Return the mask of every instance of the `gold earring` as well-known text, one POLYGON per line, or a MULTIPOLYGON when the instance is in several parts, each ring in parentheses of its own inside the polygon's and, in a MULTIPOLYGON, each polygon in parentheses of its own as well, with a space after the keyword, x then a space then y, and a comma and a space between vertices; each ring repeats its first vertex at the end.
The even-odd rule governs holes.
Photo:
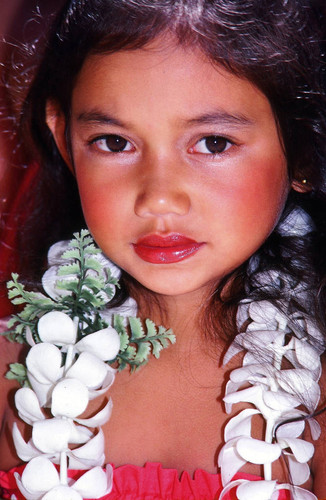
POLYGON ((305 185, 307 184, 307 179, 302 179, 301 183, 305 185))

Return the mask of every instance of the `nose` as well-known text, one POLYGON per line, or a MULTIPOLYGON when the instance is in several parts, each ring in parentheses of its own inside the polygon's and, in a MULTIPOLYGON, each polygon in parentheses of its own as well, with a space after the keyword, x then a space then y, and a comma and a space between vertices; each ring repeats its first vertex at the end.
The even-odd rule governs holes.
POLYGON ((172 214, 180 216, 185 215, 190 211, 190 197, 185 188, 185 184, 180 176, 177 172, 177 166, 165 164, 155 165, 152 164, 150 168, 145 168, 143 173, 139 180, 139 192, 135 202, 135 211, 136 215, 143 217, 172 215, 172 214))

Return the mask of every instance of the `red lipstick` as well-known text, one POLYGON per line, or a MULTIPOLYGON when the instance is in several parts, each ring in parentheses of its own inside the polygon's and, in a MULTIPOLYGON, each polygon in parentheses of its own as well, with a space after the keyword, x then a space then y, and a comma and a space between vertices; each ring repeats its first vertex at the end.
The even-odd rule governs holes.
POLYGON ((134 249, 137 255, 144 261, 156 264, 166 264, 178 262, 189 257, 198 251, 204 243, 199 243, 189 238, 177 233, 174 233, 167 236, 162 236, 155 234, 151 234, 143 237, 133 244, 134 249))

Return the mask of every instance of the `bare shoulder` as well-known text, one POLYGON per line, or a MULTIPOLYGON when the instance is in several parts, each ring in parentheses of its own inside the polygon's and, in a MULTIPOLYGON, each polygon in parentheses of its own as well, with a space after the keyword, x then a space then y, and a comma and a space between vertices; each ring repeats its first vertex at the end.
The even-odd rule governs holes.
POLYGON ((6 337, 0 336, 0 447, 1 451, 0 456, 0 469, 7 469, 18 464, 20 462, 14 450, 11 435, 12 426, 17 417, 14 405, 14 394, 19 387, 17 381, 9 380, 4 377, 9 369, 9 363, 23 362, 26 355, 26 347, 20 344, 9 342, 6 337))
POLYGON ((0 402, 2 397, 4 389, 10 385, 15 384, 15 382, 8 381, 5 377, 5 375, 9 369, 9 364, 17 362, 23 362, 26 354, 26 346, 17 343, 11 342, 4 336, 0 334, 0 390, 1 388, 0 397, 0 402))
POLYGON ((6 337, 0 335, 0 422, 2 422, 7 409, 11 404, 10 392, 18 388, 17 381, 8 380, 5 376, 9 369, 10 363, 23 362, 26 355, 26 346, 8 341, 6 337))

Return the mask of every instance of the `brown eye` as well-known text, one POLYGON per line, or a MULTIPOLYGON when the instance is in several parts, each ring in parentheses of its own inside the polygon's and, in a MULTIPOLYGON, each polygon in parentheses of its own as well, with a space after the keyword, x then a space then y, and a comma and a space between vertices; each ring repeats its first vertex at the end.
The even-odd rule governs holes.
POLYGON ((211 135, 213 136, 207 136, 198 141, 192 150, 193 152, 205 154, 210 155, 208 154, 214 155, 222 153, 231 147, 232 143, 227 139, 223 137, 219 136, 211 135))
POLYGON ((114 153, 119 153, 133 150, 131 143, 119 135, 109 134, 110 135, 103 136, 99 138, 94 140, 93 143, 102 151, 114 153))

